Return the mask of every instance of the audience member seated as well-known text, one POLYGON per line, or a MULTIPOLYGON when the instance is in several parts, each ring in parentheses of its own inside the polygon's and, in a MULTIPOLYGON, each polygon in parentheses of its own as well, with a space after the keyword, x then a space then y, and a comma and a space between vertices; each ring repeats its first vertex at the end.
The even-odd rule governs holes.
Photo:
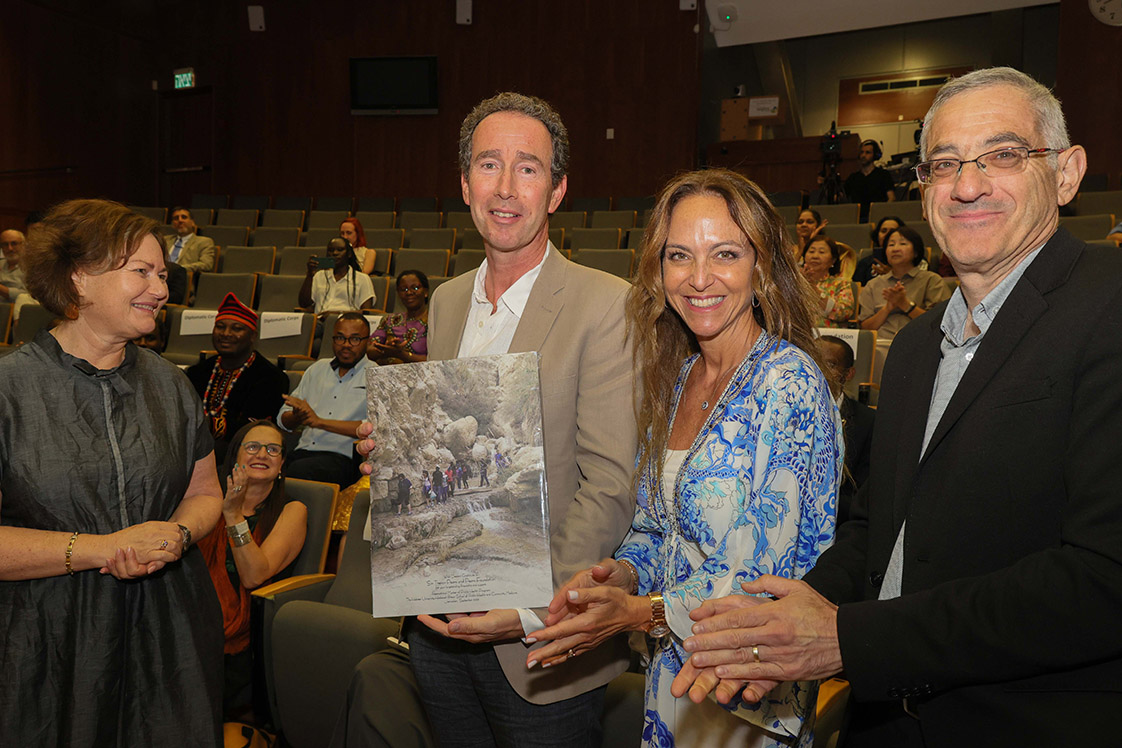
POLYGON ((372 308, 376 299, 370 276, 361 271, 352 246, 348 240, 339 237, 329 240, 326 249, 326 258, 309 257, 307 264, 307 274, 299 293, 299 302, 302 307, 311 307, 315 313, 321 317, 328 312, 341 312, 372 308), (322 259, 327 266, 317 272, 322 259))
POLYGON ((553 597, 544 629, 530 635, 547 646, 526 653, 528 667, 548 666, 585 654, 617 631, 644 630, 656 643, 648 665, 644 729, 645 745, 777 746, 801 742, 804 717, 813 720, 815 685, 789 682, 773 690, 764 709, 738 701, 736 690, 698 703, 671 693, 671 682, 689 657, 680 644, 691 632, 690 611, 706 601, 739 591, 739 582, 765 573, 797 578, 808 571, 833 538, 836 489, 842 466, 842 429, 828 382, 820 371, 808 290, 789 254, 783 223, 759 187, 734 172, 714 169, 680 175, 660 195, 641 248, 639 271, 628 298, 628 327, 638 333, 635 358, 643 396, 638 414, 641 445, 636 478, 637 504, 630 532, 612 558, 578 573, 553 597), (696 305, 699 292, 720 299, 718 316, 710 313, 714 304, 696 305), (703 277, 710 290, 695 287, 703 277))
POLYGON ((830 335, 819 337, 819 346, 827 365, 826 376, 832 380, 843 425, 845 448, 845 469, 838 496, 837 521, 839 526, 848 519, 853 497, 864 483, 869 474, 871 445, 875 411, 867 405, 845 395, 843 388, 855 375, 855 354, 849 344, 840 338, 830 335))
POLYGON ((878 341, 890 340, 913 319, 921 315, 933 305, 949 298, 950 294, 941 277, 934 273, 917 267, 924 256, 923 238, 916 232, 905 225, 888 234, 885 249, 889 272, 872 279, 861 291, 859 317, 862 328, 878 330, 878 341))
POLYGON ((176 233, 165 237, 165 243, 168 248, 168 259, 189 271, 211 272, 215 270, 216 248, 212 239, 196 235, 197 227, 189 210, 180 206, 172 209, 171 224, 176 233))
POLYGON ((841 251, 837 243, 827 236, 821 234, 812 240, 805 252, 803 263, 803 272, 807 279, 815 287, 818 297, 818 316, 815 325, 829 327, 843 327, 853 318, 856 307, 851 282, 839 275, 841 264, 841 251))
POLYGON ((358 465, 354 449, 357 428, 366 414, 366 366, 371 365, 366 356, 370 335, 369 323, 360 312, 348 312, 341 315, 335 323, 332 339, 334 358, 330 360, 318 360, 309 367, 291 396, 284 396, 285 404, 278 414, 278 422, 287 432, 303 426, 297 447, 288 458, 288 476, 332 483, 344 488, 359 478, 358 465))
POLYGON ((880 219, 870 232, 872 253, 858 260, 852 280, 863 285, 868 283, 871 278, 882 274, 888 270, 884 252, 884 245, 889 233, 899 227, 907 224, 897 216, 885 216, 880 219))
POLYGON ((289 381, 287 375, 253 349, 258 338, 258 315, 230 293, 221 304, 212 330, 212 343, 218 354, 188 368, 186 374, 202 400, 208 426, 215 440, 216 461, 225 459, 230 436, 252 420, 271 419, 283 404, 282 398, 289 390, 289 381))
POLYGON ((796 263, 801 263, 806 249, 812 239, 825 230, 829 220, 823 220, 816 210, 808 208, 801 211, 796 219, 795 230, 796 234, 795 259, 796 263))
POLYGON ((137 347, 151 350, 158 355, 163 353, 165 344, 162 327, 158 321, 151 332, 145 333, 131 340, 137 347))
POLYGON ((371 336, 369 359, 381 365, 427 361, 428 298, 429 284, 427 277, 423 272, 415 270, 405 270, 398 274, 396 287, 399 301, 406 312, 386 315, 371 336))
POLYGON ((13 301, 25 288, 24 273, 20 266, 20 259, 25 240, 24 234, 17 230, 11 229, 0 232, 0 250, 3 256, 3 260, 0 264, 0 301, 13 301))
POLYGON ((366 244, 366 239, 363 226, 357 217, 349 217, 340 223, 340 236, 351 243, 359 266, 362 272, 369 275, 373 272, 376 255, 376 249, 367 249, 366 244))
POLYGON ((873 202, 895 201, 894 182, 890 174, 883 168, 875 165, 883 154, 880 144, 876 140, 869 139, 861 142, 859 154, 859 168, 847 177, 843 185, 846 197, 850 203, 860 203, 859 222, 868 222, 869 205, 873 202))
POLYGON ((244 424, 232 437, 228 454, 220 473, 226 482, 222 508, 223 522, 199 542, 222 609, 225 640, 223 709, 226 722, 242 718, 252 705, 252 650, 250 646, 250 591, 268 583, 297 557, 304 544, 307 522, 307 508, 297 500, 286 502, 285 493, 283 433, 270 421, 244 424))

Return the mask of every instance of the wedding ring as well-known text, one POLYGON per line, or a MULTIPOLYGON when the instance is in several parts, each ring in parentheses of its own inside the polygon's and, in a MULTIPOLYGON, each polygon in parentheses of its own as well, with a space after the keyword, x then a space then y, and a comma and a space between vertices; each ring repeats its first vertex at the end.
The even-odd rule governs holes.
POLYGON ((758 644, 752 647, 752 652, 754 659, 755 663, 760 663, 761 661, 758 644))

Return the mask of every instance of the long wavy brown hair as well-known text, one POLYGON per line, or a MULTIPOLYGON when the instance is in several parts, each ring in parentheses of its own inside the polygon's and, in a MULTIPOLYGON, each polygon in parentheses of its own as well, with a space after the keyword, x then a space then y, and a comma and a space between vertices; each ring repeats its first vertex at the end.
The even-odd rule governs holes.
POLYGON ((704 195, 722 198, 730 216, 751 243, 757 257, 752 286, 757 303, 752 314, 764 330, 801 348, 822 369, 824 365, 815 340, 816 293, 795 264, 791 244, 784 222, 758 185, 737 173, 722 168, 681 173, 662 189, 643 237, 636 276, 627 300, 627 328, 635 343, 635 357, 640 379, 637 417, 640 439, 640 460, 635 476, 636 483, 652 466, 661 475, 663 454, 668 439, 672 390, 684 360, 699 349, 697 339, 674 310, 667 304, 662 264, 673 208, 686 197, 704 195))

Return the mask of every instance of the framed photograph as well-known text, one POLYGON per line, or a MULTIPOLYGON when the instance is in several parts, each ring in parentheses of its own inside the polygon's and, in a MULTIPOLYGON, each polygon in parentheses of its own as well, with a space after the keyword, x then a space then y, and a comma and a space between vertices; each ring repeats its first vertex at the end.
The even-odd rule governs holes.
POLYGON ((549 542, 549 523, 542 430, 539 353, 531 352, 367 368, 368 419, 374 423, 369 531, 374 616, 382 617, 486 611, 497 608, 541 607, 548 604, 553 594, 549 542))

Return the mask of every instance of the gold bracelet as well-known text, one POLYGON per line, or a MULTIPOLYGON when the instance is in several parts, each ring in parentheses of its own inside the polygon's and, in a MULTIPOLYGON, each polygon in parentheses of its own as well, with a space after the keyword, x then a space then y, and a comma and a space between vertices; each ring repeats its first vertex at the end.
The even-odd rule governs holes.
POLYGON ((75 573, 72 564, 72 555, 75 542, 80 533, 76 530, 72 535, 69 541, 65 554, 65 566, 67 573, 72 577, 75 573))
POLYGON ((639 583, 639 577, 636 567, 628 561, 620 558, 617 562, 628 570, 632 583, 629 589, 629 593, 633 593, 638 591, 639 583))

